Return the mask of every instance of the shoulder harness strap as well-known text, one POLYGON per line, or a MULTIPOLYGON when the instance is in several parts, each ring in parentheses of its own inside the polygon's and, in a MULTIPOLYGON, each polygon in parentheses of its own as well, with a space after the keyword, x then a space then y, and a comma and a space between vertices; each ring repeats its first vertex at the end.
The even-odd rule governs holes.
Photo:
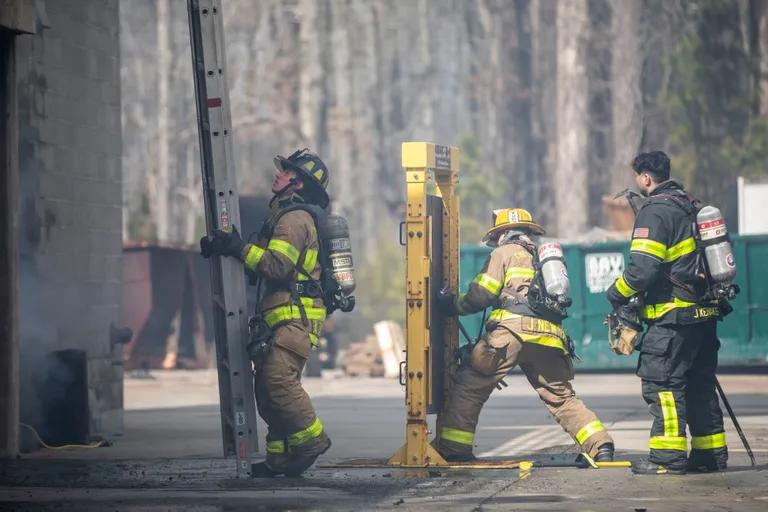
MULTIPOLYGON (((323 251, 322 244, 320 237, 320 228, 323 219, 327 214, 326 210, 316 205, 304 203, 295 203, 277 212, 276 216, 266 219, 260 231, 260 236, 271 239, 277 224, 282 216, 290 212, 300 210, 305 211, 310 214, 314 222, 318 240, 318 250, 323 251)), ((309 328, 310 323, 307 317, 305 309, 300 299, 298 285, 295 279, 291 279, 289 283, 290 292, 294 303, 299 309, 303 324, 309 328)), ((297 262, 295 266, 296 271, 306 277, 317 286, 321 284, 316 280, 312 279, 311 275, 303 269, 303 263, 306 256, 306 251, 302 251, 302 256, 297 262)))

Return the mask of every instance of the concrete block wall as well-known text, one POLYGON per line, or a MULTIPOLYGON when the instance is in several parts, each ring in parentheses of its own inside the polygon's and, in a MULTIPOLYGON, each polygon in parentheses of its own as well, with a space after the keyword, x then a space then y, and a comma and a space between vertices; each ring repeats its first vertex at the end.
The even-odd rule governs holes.
POLYGON ((43 356, 57 349, 80 349, 87 352, 91 433, 109 434, 122 430, 122 377, 121 347, 110 344, 110 323, 119 326, 121 306, 122 201, 119 30, 118 0, 48 0, 38 3, 38 33, 16 38, 19 121, 20 321, 20 341, 22 368, 21 413, 34 418, 36 403, 33 375, 43 356))

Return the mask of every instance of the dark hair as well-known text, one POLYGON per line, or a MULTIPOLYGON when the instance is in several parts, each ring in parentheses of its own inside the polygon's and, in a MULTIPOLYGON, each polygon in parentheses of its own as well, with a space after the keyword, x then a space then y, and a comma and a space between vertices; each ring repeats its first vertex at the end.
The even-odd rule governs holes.
POLYGON ((670 176, 670 161, 668 156, 662 151, 652 151, 645 153, 641 153, 635 157, 632 163, 633 170, 638 174, 647 173, 658 183, 668 180, 670 176))

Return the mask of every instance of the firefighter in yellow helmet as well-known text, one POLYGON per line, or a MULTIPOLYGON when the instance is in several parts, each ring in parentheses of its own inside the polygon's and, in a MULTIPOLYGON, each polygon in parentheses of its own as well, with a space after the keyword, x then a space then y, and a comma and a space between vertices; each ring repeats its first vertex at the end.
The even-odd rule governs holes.
POLYGON ((211 238, 201 238, 201 254, 207 258, 214 254, 235 257, 243 261, 245 268, 256 276, 261 294, 255 317, 251 322, 251 341, 249 351, 253 360, 255 395, 259 413, 268 426, 265 461, 252 467, 253 477, 298 476, 310 466, 318 456, 330 448, 331 443, 308 395, 301 385, 301 374, 312 348, 316 347, 326 315, 326 308, 320 287, 312 285, 320 280, 321 268, 318 260, 319 242, 315 218, 328 207, 329 197, 327 193, 328 169, 317 155, 305 149, 295 152, 287 158, 278 155, 274 160, 276 171, 272 189, 274 195, 270 203, 270 214, 263 226, 255 243, 245 243, 235 229, 231 232, 216 230, 211 238))
POLYGON ((472 348, 467 361, 462 363, 438 421, 438 432, 435 444, 439 452, 449 461, 473 460, 473 444, 480 411, 494 389, 513 367, 519 365, 549 411, 563 428, 579 444, 582 451, 598 461, 612 461, 614 452, 613 440, 597 416, 578 399, 570 382, 574 376, 568 339, 560 324, 565 315, 562 308, 547 309, 541 300, 532 300, 544 286, 537 270, 538 252, 533 237, 545 232, 526 209, 497 209, 493 214, 493 226, 482 240, 493 249, 480 272, 471 283, 467 292, 456 297, 443 291, 438 301, 446 312, 462 315, 471 314, 492 306, 492 311, 486 323, 486 333, 472 348))

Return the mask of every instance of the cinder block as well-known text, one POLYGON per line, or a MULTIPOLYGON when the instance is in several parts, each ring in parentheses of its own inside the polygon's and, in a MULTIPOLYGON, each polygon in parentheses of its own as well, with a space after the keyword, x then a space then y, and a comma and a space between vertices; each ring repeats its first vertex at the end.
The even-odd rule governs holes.
MULTIPOLYGON (((58 145, 54 147, 54 158, 51 171, 66 175, 63 173, 70 173, 73 166, 74 155, 67 147, 58 145)), ((72 183, 68 189, 70 195, 67 197, 72 198, 71 194, 73 189, 72 183)), ((69 177, 71 183, 73 181, 71 177, 69 177)))

